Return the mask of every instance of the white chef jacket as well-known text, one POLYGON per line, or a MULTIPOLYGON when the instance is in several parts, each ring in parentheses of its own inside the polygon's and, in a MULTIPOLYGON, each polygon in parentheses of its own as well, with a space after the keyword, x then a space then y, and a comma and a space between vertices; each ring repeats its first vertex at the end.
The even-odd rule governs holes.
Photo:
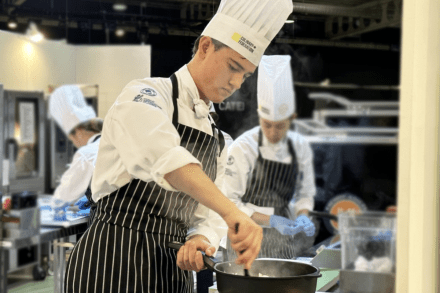
MULTIPOLYGON (((171 80, 167 78, 146 78, 132 81, 124 88, 108 112, 105 118, 97 161, 92 182, 92 194, 95 202, 130 182, 134 177, 147 182, 154 181, 161 187, 167 190, 176 191, 164 178, 165 174, 191 163, 202 164, 190 152, 180 145, 180 136, 172 122, 173 109, 171 80)), ((199 92, 186 65, 176 72, 179 88, 178 111, 180 123, 213 135, 210 118, 197 118, 193 110, 194 106, 193 99, 199 99, 199 92)), ((195 218, 191 235, 200 234, 208 238, 211 244, 217 248, 220 240, 217 224, 209 221, 210 210, 200 203, 195 213, 195 218)), ((222 170, 226 162, 228 149, 224 148, 217 160, 217 170, 222 170)), ((222 183, 224 172, 218 172, 215 184, 220 187, 222 183)))
POLYGON ((75 153, 72 161, 68 169, 63 174, 61 178, 60 183, 54 191, 54 198, 61 199, 68 202, 73 203, 75 202, 83 196, 91 181, 97 156, 100 139, 94 140, 98 134, 95 134, 88 140, 86 145, 79 148, 75 153))
MULTIPOLYGON (((263 159, 284 163, 291 163, 292 158, 288 150, 287 136, 291 141, 296 154, 298 165, 298 176, 295 190, 293 198, 294 205, 290 204, 291 218, 295 218, 298 211, 303 209, 312 210, 314 206, 314 198, 316 191, 313 164, 313 154, 309 144, 302 135, 294 131, 289 130, 285 138, 275 144, 270 143, 262 132, 262 146, 259 148, 263 159)), ((246 188, 250 182, 258 156, 258 138, 260 127, 257 126, 238 137, 228 149, 228 161, 226 169, 226 176, 224 182, 224 187, 226 194, 232 198, 240 198, 245 194, 246 188)), ((241 210, 250 216, 255 212, 271 215, 275 212, 273 208, 261 207, 248 203, 244 203, 240 200, 237 204, 241 210)))

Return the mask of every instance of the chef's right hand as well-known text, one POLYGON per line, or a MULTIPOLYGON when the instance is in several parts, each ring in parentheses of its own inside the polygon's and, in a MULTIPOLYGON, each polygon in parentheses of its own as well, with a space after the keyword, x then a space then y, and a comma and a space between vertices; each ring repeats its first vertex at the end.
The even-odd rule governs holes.
POLYGON ((228 237, 231 242, 231 246, 237 253, 238 257, 235 262, 238 264, 244 264, 245 269, 250 269, 253 262, 257 257, 261 247, 261 243, 263 236, 263 229, 244 213, 237 209, 235 209, 225 216, 224 219, 228 226, 228 237), (238 225, 238 231, 235 230, 238 225))

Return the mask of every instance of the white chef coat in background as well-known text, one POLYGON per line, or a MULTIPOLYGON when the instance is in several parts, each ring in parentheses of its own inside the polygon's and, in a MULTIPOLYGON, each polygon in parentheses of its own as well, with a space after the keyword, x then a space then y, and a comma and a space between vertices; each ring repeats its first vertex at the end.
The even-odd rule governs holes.
POLYGON ((94 134, 87 142, 87 144, 79 148, 75 153, 72 161, 68 169, 63 174, 61 178, 60 183, 54 191, 54 198, 63 200, 68 202, 73 203, 80 199, 84 195, 86 190, 91 182, 98 151, 100 138, 95 141, 96 136, 101 134, 94 134))
MULTIPOLYGON (((262 133, 262 145, 260 148, 260 152, 263 158, 268 160, 285 163, 291 163, 292 158, 288 150, 287 137, 291 140, 297 158, 298 170, 297 186, 293 196, 294 205, 291 214, 292 219, 296 218, 298 211, 304 209, 313 210, 314 204, 314 197, 316 192, 314 171, 313 166, 313 154, 309 144, 303 136, 294 131, 289 130, 285 138, 275 144, 270 143, 262 133)), ((234 199, 242 197, 246 193, 246 188, 250 183, 252 175, 258 156, 258 138, 260 127, 257 126, 239 136, 228 149, 228 160, 226 168, 226 175, 224 183, 224 188, 227 195, 234 199)), ((271 215, 274 213, 274 208, 261 207, 248 203, 244 203, 240 200, 237 204, 241 210, 250 216, 255 212, 271 215)))
MULTIPOLYGON (((106 115, 101 139, 100 150, 105 150, 98 157, 92 183, 92 195, 95 202, 128 183, 134 178, 147 182, 154 181, 161 187, 167 190, 176 191, 164 178, 165 174, 191 163, 202 164, 184 148, 180 146, 180 136, 172 122, 173 109, 172 94, 172 86, 170 78, 138 79, 130 82, 124 89, 106 115), (138 102, 133 102, 135 98, 138 102)), ((199 99, 199 92, 185 64, 176 74, 179 86, 178 110, 180 123, 213 135, 210 118, 195 119, 193 98, 199 99)), ((209 223, 209 209, 200 204, 195 213, 195 229, 192 234, 201 234, 208 238, 211 244, 218 249, 219 239, 216 223, 209 223)), ((217 169, 223 171, 227 156, 227 151, 225 147, 217 161, 217 169)), ((218 171, 216 182, 220 188, 222 172, 218 171)))

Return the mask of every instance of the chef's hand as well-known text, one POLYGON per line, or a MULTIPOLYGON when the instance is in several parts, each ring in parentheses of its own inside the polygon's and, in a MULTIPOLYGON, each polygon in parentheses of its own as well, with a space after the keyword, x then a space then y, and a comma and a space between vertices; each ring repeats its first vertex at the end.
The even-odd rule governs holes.
POLYGON ((302 231, 303 231, 302 226, 298 224, 295 223, 295 221, 289 219, 281 216, 273 215, 270 218, 270 225, 271 227, 276 229, 283 235, 294 235, 302 231))
POLYGON ((205 268, 201 251, 204 251, 206 255, 211 256, 215 253, 215 247, 210 244, 209 240, 205 237, 201 235, 195 235, 184 244, 179 250, 177 254, 177 265, 183 270, 192 270, 198 272, 205 268))
POLYGON ((257 257, 261 247, 261 243, 263 236, 263 232, 262 228, 244 213, 237 209, 235 209, 223 217, 228 226, 228 237, 231 243, 231 247, 236 251, 238 257, 235 262, 237 264, 243 264, 246 269, 250 269, 253 262, 257 257), (238 224, 238 231, 235 230, 238 224))
POLYGON ((275 215, 270 216, 270 226, 276 229, 283 235, 294 235, 300 232, 305 232, 306 236, 310 237, 314 235, 315 231, 315 226, 311 220, 307 216, 303 215, 298 216, 294 221, 287 218, 275 215))
POLYGON ((315 226, 311 220, 305 215, 299 215, 295 220, 295 225, 297 225, 301 227, 302 231, 304 231, 306 235, 307 236, 309 237, 314 235, 315 233, 315 226))

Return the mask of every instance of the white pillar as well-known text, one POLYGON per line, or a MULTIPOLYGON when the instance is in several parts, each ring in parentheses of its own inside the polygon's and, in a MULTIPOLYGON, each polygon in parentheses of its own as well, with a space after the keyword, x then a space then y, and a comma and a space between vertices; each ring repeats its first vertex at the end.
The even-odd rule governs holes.
POLYGON ((439 168, 439 116, 440 78, 440 0, 403 0, 401 74, 399 147, 398 166, 398 213, 396 293, 416 293, 437 292, 439 283, 438 277, 439 253, 438 241, 439 233, 439 168))

